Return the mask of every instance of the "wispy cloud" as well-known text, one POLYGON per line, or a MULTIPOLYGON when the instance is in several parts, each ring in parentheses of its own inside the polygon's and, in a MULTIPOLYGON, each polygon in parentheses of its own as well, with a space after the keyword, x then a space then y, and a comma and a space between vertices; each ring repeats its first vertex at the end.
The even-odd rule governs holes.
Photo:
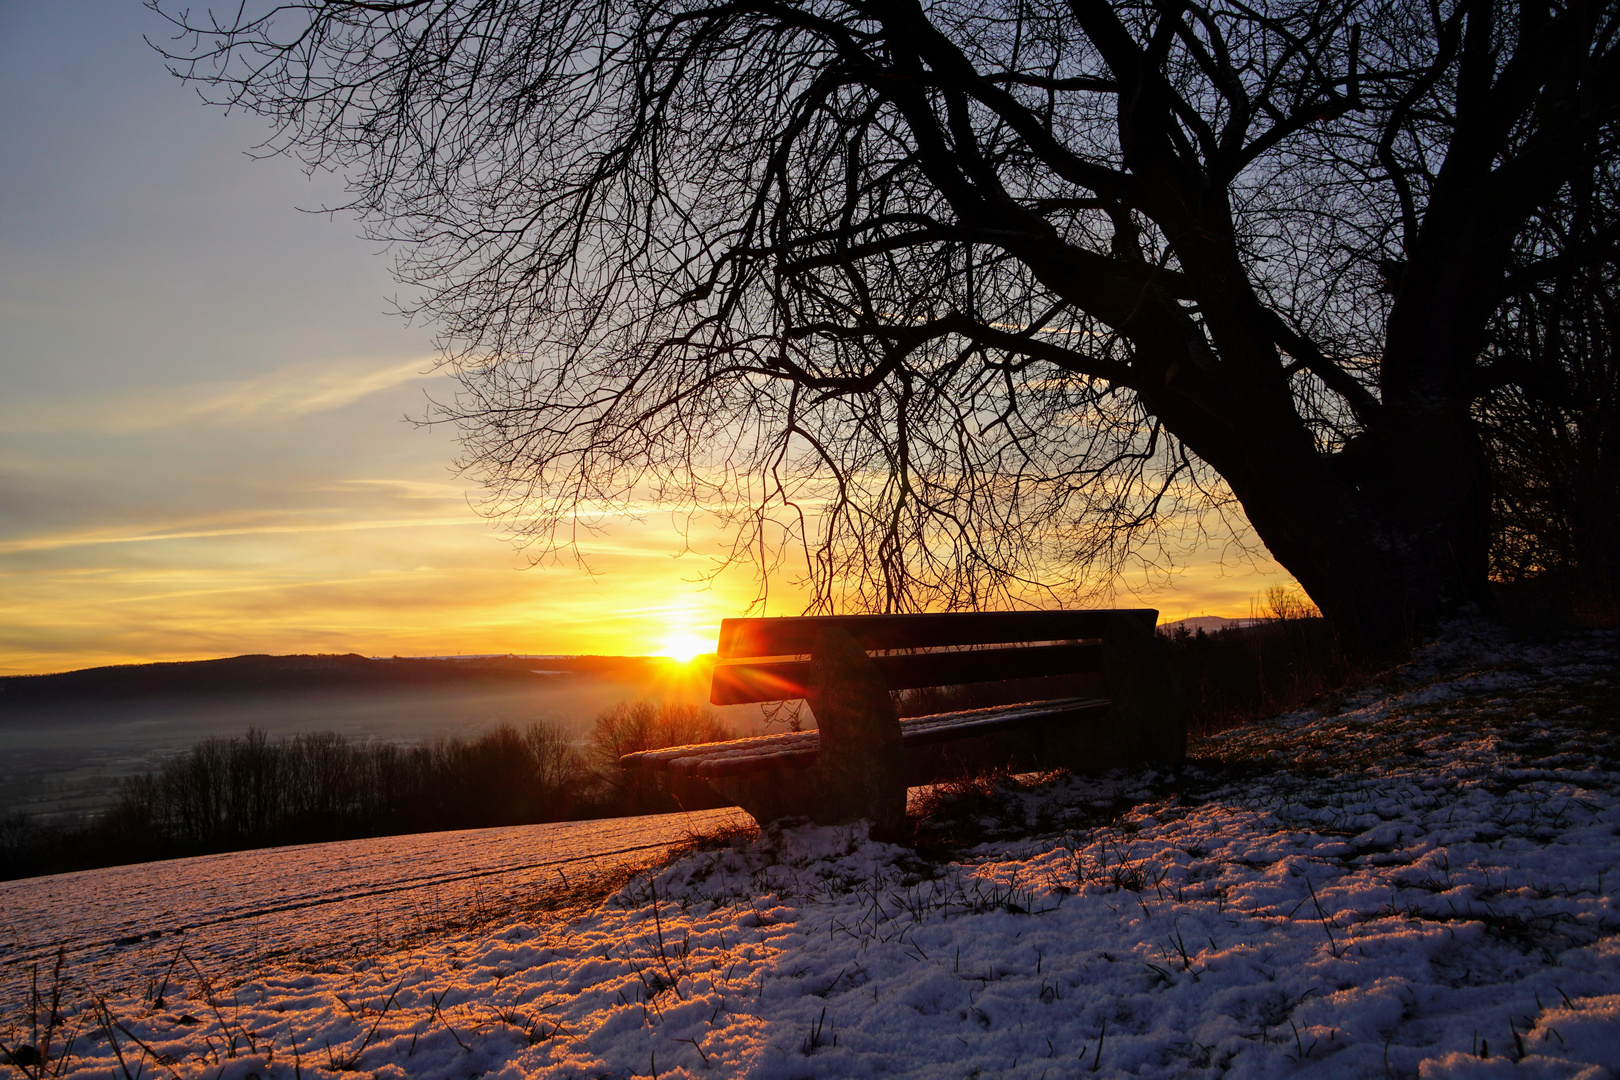
POLYGON ((414 359, 380 366, 359 363, 287 366, 253 379, 211 387, 190 405, 190 418, 227 422, 280 419, 334 410, 388 388, 432 375, 429 361, 414 359))
POLYGON ((143 532, 88 532, 30 537, 0 543, 0 555, 102 545, 277 534, 331 533, 378 529, 487 525, 487 520, 470 514, 464 517, 444 518, 415 518, 388 520, 357 520, 338 522, 273 524, 162 530, 143 532))
POLYGON ((347 360, 289 364, 257 377, 243 380, 146 387, 112 393, 91 390, 82 395, 11 399, 0 406, 0 422, 13 433, 84 431, 113 436, 186 426, 218 426, 272 423, 342 408, 371 395, 412 381, 434 377, 429 359, 415 358, 403 361, 347 360))

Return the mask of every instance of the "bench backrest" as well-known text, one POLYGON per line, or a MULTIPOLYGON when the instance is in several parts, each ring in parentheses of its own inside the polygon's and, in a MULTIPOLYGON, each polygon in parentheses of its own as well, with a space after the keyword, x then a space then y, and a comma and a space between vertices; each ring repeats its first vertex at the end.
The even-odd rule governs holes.
POLYGON ((718 706, 804 698, 811 674, 808 656, 818 631, 833 626, 847 631, 873 658, 889 689, 897 690, 1091 672, 1101 665, 1101 639, 1126 631, 1151 635, 1159 613, 1152 609, 1094 610, 920 614, 729 619, 723 621, 717 650, 721 661, 714 670, 710 701, 718 706), (1035 642, 1061 643, 937 652, 892 652, 1035 642))

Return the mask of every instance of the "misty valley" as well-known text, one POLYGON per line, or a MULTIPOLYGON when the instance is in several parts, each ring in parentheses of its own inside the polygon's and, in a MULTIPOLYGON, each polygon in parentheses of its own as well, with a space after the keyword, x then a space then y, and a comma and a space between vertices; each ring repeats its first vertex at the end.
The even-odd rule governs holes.
MULTIPOLYGON (((663 701, 697 705, 706 699, 706 670, 653 657, 494 657, 379 659, 350 656, 241 657, 200 662, 120 666, 53 675, 0 678, 0 819, 26 814, 35 822, 67 823, 99 815, 112 806, 125 778, 157 770, 207 738, 240 736, 253 727, 276 741, 311 732, 334 732, 354 744, 419 745, 450 737, 475 738, 504 723, 522 730, 537 721, 553 725, 572 741, 584 742, 598 713, 624 702, 663 701)), ((720 710, 731 727, 751 729, 759 718, 752 707, 720 710)))

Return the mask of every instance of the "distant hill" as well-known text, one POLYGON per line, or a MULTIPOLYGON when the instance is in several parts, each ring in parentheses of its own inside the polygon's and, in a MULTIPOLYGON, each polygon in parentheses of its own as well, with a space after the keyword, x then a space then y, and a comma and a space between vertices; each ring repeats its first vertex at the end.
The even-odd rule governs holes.
POLYGON ((0 677, 0 714, 15 707, 98 703, 164 696, 217 696, 422 687, 470 687, 476 684, 553 684, 570 676, 587 675, 634 681, 645 677, 667 661, 651 657, 565 656, 485 656, 446 658, 370 658, 354 654, 279 655, 249 655, 211 660, 108 666, 54 674, 0 677))

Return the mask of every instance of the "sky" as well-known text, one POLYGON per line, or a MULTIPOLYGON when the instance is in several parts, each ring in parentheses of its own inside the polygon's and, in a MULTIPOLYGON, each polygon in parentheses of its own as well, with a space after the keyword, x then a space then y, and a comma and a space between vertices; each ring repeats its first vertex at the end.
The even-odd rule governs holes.
MULTIPOLYGON (((255 653, 357 652, 367 655, 681 652, 713 639, 721 618, 743 614, 759 589, 745 570, 704 581, 717 538, 699 530, 690 553, 668 516, 616 521, 582 551, 586 561, 536 566, 471 507, 479 492, 453 469, 454 432, 416 425, 429 396, 449 397, 449 379, 433 374, 432 329, 393 315, 389 258, 348 217, 311 212, 342 200, 341 180, 246 152, 268 133, 261 119, 208 107, 170 74, 142 37, 163 38, 166 26, 136 0, 0 0, 0 675, 255 653)), ((1288 580, 1269 560, 1241 561, 1217 543, 1191 559, 1173 581, 1118 598, 1122 606, 1158 606, 1165 620, 1203 614, 1242 616, 1268 585, 1288 580)), ((795 614, 803 600, 793 589, 773 585, 770 614, 795 614)))

